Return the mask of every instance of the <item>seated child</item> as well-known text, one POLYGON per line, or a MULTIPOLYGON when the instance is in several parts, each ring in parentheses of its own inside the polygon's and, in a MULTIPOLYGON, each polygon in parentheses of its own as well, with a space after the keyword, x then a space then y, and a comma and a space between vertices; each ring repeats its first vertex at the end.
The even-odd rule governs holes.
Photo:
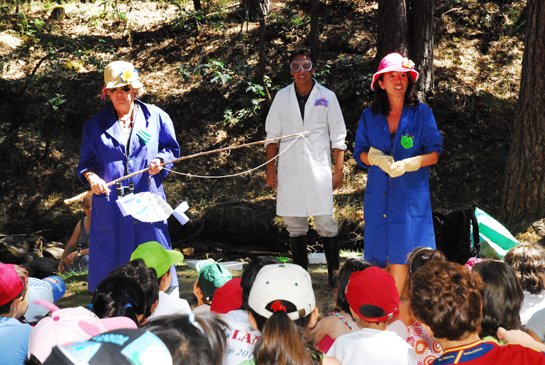
POLYGON ((142 259, 149 268, 155 269, 158 278, 159 288, 159 301, 155 311, 150 315, 149 320, 165 315, 176 314, 190 314, 191 310, 188 302, 173 293, 170 295, 165 292, 169 289, 172 278, 171 266, 175 264, 183 261, 183 254, 175 250, 165 250, 156 240, 141 244, 131 255, 131 261, 137 259, 142 259))
POLYGON ((544 281, 545 271, 545 248, 536 243, 522 242, 520 244, 510 249, 504 257, 504 261, 514 269, 523 290, 524 298, 520 312, 521 324, 525 326, 533 314, 542 309, 545 309, 545 285, 544 281))
POLYGON ((389 274, 376 267, 371 267, 361 271, 354 272, 350 277, 346 291, 346 297, 352 314, 361 330, 338 337, 326 355, 334 357, 344 364, 371 364, 391 365, 417 364, 414 350, 411 346, 395 333, 387 330, 387 321, 399 312, 399 297, 394 278, 389 274))
MULTIPOLYGON (((250 263, 245 269, 242 275, 240 284, 242 291, 242 302, 240 309, 229 311, 225 314, 221 315, 220 318, 227 323, 228 327, 226 331, 227 339, 227 348, 224 354, 222 365, 238 365, 239 363, 252 357, 255 344, 261 335, 259 331, 252 328, 250 324, 249 317, 248 297, 257 275, 262 268, 268 265, 281 264, 282 262, 275 258, 262 258, 253 260, 250 263)), ((214 302, 214 307, 218 304, 214 302)))
POLYGON ((545 353, 518 345, 511 345, 501 346, 494 342, 484 342, 479 338, 482 316, 482 303, 480 291, 483 283, 477 274, 469 271, 466 267, 458 264, 435 260, 431 260, 411 276, 411 286, 409 294, 413 313, 425 329, 443 348, 443 354, 435 360, 435 364, 545 364, 545 353))
POLYGON ((492 260, 485 260, 474 265, 472 272, 477 273, 485 285, 480 291, 483 305, 480 338, 486 341, 493 341, 501 344, 497 338, 497 331, 500 326, 507 330, 522 329, 520 318, 520 311, 524 297, 522 289, 514 271, 511 267, 504 262, 492 260))
POLYGON ((319 321, 317 326, 313 331, 314 338, 320 350, 326 353, 335 341, 335 339, 343 334, 354 332, 360 329, 355 320, 351 315, 345 292, 351 274, 356 271, 362 271, 371 266, 370 262, 356 258, 348 258, 339 271, 338 279, 338 283, 336 291, 336 307, 337 311, 329 313, 330 315, 319 321))
POLYGON ((32 328, 29 324, 24 324, 17 320, 24 315, 28 306, 28 280, 27 271, 23 268, 17 265, 0 263, 0 341, 2 348, 0 352, 0 364, 5 364, 16 365, 23 364, 27 356, 29 338, 32 328))
POLYGON ((92 310, 99 318, 106 318, 124 316, 130 318, 139 326, 142 324, 147 307, 145 294, 141 286, 134 280, 124 277, 108 277, 101 282, 95 291, 91 302, 92 310))
POLYGON ((76 225, 70 240, 67 244, 59 262, 58 267, 59 273, 64 273, 67 271, 85 271, 88 269, 89 255, 89 236, 91 219, 92 203, 92 194, 82 200, 82 208, 86 216, 79 221, 76 225))
POLYGON ((194 365, 220 365, 226 348, 225 323, 219 319, 217 315, 211 314, 194 315, 193 313, 188 315, 180 315, 164 316, 151 321, 141 328, 157 335, 165 344, 169 350, 173 359, 173 364, 194 365))
MULTIPOLYGON (((406 339, 409 344, 414 347, 417 361, 419 363, 427 363, 431 362, 436 358, 441 355, 442 351, 440 345, 429 336, 418 321, 412 312, 410 301, 408 298, 408 292, 410 285, 410 278, 419 268, 423 266, 430 260, 439 260, 448 261, 446 257, 441 251, 430 248, 422 247, 418 247, 408 254, 407 261, 408 267, 407 280, 403 297, 400 301, 400 311, 399 315, 394 317, 394 320, 400 320, 405 326, 405 334, 401 331, 396 331, 401 337, 406 339)), ((390 320, 388 330, 395 328, 390 320)))
POLYGON ((198 301, 197 307, 194 311, 194 313, 203 313, 210 312, 210 307, 216 290, 232 279, 231 273, 220 264, 205 260, 197 263, 197 269, 199 273, 198 278, 194 285, 193 292, 198 301))
MULTIPOLYGON (((217 299, 211 304, 210 311, 219 314, 224 314, 240 309, 243 301, 242 297, 241 278, 233 278, 226 283, 220 288, 216 289, 214 296, 217 299)), ((199 307, 193 311, 194 314, 199 307)))
POLYGON ((116 329, 127 328, 137 329, 137 325, 134 321, 126 317, 116 317, 99 319, 97 315, 84 307, 66 308, 61 309, 45 300, 36 300, 36 305, 42 306, 49 311, 51 311, 51 315, 40 320, 34 328, 30 335, 28 352, 29 356, 33 356, 41 363, 45 361, 50 354, 53 347, 64 343, 87 340, 101 333, 116 329))
POLYGON ((29 277, 28 282, 28 287, 29 293, 28 295, 29 305, 24 317, 27 323, 34 324, 49 314, 49 310, 42 305, 33 303, 38 300, 44 300, 50 303, 54 303, 64 295, 66 291, 66 285, 63 279, 57 276, 50 276, 43 279, 40 279, 29 277))
POLYGON ((142 324, 148 321, 147 320, 155 310, 158 304, 159 292, 159 286, 156 271, 152 268, 147 267, 142 259, 135 259, 126 264, 120 266, 110 272, 110 277, 125 277, 135 280, 142 288, 146 296, 146 303, 147 305, 145 314, 142 323, 142 324))
POLYGON ((324 357, 322 352, 315 346, 309 330, 317 324, 318 310, 315 303, 315 298, 310 275, 299 265, 282 263, 263 267, 257 275, 248 299, 250 323, 254 329, 261 331, 261 336, 255 346, 252 358, 241 363, 240 365, 271 364, 279 365, 288 364, 313 365, 340 365, 339 361, 330 357, 324 357))

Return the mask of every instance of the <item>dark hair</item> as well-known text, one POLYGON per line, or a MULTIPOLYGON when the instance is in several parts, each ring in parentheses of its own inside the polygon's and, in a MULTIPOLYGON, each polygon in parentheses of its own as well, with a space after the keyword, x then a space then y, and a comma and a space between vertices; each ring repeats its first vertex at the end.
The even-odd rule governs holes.
POLYGON ((248 300, 250 293, 252 287, 256 277, 261 268, 267 265, 276 264, 282 264, 281 260, 274 258, 259 258, 261 259, 252 260, 245 269, 242 275, 240 285, 242 289, 242 295, 243 301, 241 309, 246 310, 250 309, 248 305, 248 300))
POLYGON ((228 326, 214 313, 194 315, 194 321, 190 323, 191 315, 173 315, 161 317, 152 320, 144 325, 142 328, 153 333, 163 341, 171 353, 173 364, 196 365, 221 365, 224 353, 226 349, 226 333, 228 326))
POLYGON ((418 247, 409 253, 407 257, 407 261, 409 276, 413 274, 418 269, 426 264, 429 260, 434 259, 444 261, 448 261, 447 257, 446 257, 442 251, 434 249, 427 247, 418 247))
POLYGON ((309 50, 305 49, 295 49, 290 55, 289 60, 289 64, 298 56, 304 56, 312 61, 313 67, 314 69, 315 67, 315 63, 314 58, 312 54, 309 50))
POLYGON ((368 305, 364 305, 360 306, 359 311, 360 314, 367 318, 377 318, 386 316, 387 314, 382 308, 374 305, 366 304, 368 305))
POLYGON ((521 242, 520 244, 510 249, 504 257, 504 261, 514 269, 517 277, 519 279, 522 289, 534 294, 538 294, 542 292, 544 288, 543 276, 545 272, 545 249, 537 243, 521 242))
MULTIPOLYGON (((379 76, 375 82, 374 87, 374 97, 373 101, 371 105, 371 110, 375 115, 380 113, 381 114, 387 116, 391 110, 391 109, 387 92, 378 85, 379 80, 383 82, 384 73, 379 76)), ((410 73, 407 71, 408 79, 408 85, 407 89, 405 93, 404 103, 404 107, 415 106, 419 104, 418 96, 414 87, 415 83, 410 73)))
POLYGON ((132 319, 138 326, 140 323, 136 315, 143 315, 146 311, 146 297, 143 289, 137 282, 129 278, 123 277, 108 277, 99 284, 94 294, 91 302, 92 306, 92 311, 100 318, 107 318, 121 316, 125 316, 132 319))
POLYGON ((483 285, 478 275, 469 271, 466 267, 459 264, 437 260, 430 260, 427 264, 417 270, 410 278, 409 296, 413 313, 418 320, 431 328, 435 338, 446 339, 452 341, 463 340, 473 333, 479 333, 481 328, 481 306, 482 302, 480 291, 483 285))
MULTIPOLYGON (((286 307, 286 311, 279 310, 273 313, 268 319, 258 314, 251 308, 250 311, 256 322, 258 328, 261 332, 261 336, 259 340, 255 345, 253 354, 257 365, 285 365, 289 364, 308 365, 315 364, 317 365, 322 363, 322 353, 317 348, 314 343, 313 338, 310 334, 308 327, 310 320, 310 314, 295 321, 291 320, 287 313, 297 311, 296 306, 288 301, 281 300, 281 304, 286 307)), ((266 308, 270 308, 275 301, 268 303, 266 308)))
POLYGON ((350 258, 345 261, 339 272, 338 279, 338 286, 336 292, 336 305, 337 309, 350 313, 350 307, 347 301, 346 296, 345 290, 350 278, 351 274, 357 271, 362 271, 373 265, 367 261, 356 258, 350 258))
POLYGON ((20 280, 25 284, 23 290, 13 299, 7 303, 1 306, 0 307, 0 314, 7 314, 11 312, 11 308, 14 301, 19 298, 24 298, 28 290, 28 271, 23 267, 22 266, 14 265, 15 271, 16 271, 18 275, 20 280))
MULTIPOLYGON (((202 295, 203 293, 202 301, 204 304, 211 305, 211 304, 213 297, 214 294, 213 294, 209 297, 205 297, 203 291, 202 293, 202 289, 199 284, 199 278, 197 278, 196 283, 197 286, 200 290, 201 288, 202 295)), ((215 294, 215 291, 214 292, 215 294)))
POLYGON ((151 314, 151 307, 159 300, 159 285, 157 281, 157 275, 155 269, 147 267, 145 263, 142 259, 135 259, 126 264, 120 266, 110 272, 110 277, 125 277, 135 280, 142 288, 146 296, 146 310, 144 318, 148 318, 151 314))
POLYGON ((483 304, 483 320, 482 318, 480 337, 483 338, 489 336, 496 337, 497 330, 501 326, 507 330, 522 329, 520 318, 520 311, 524 297, 522 289, 514 271, 509 265, 504 262, 490 260, 486 260, 476 264, 472 271, 477 273, 485 284, 481 292, 483 304))

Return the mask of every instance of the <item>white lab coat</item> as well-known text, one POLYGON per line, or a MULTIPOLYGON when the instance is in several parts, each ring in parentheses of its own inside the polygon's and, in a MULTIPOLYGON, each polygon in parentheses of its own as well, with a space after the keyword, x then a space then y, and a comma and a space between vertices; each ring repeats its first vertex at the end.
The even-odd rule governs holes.
MULTIPOLYGON (((267 139, 309 131, 312 133, 301 138, 283 154, 279 157, 277 177, 278 184, 277 197, 277 215, 301 217, 333 214, 333 198, 331 148, 345 150, 346 129, 339 103, 334 93, 316 82, 305 106, 305 119, 303 123, 296 96, 295 84, 291 84, 277 93, 267 117, 266 124, 267 139)), ((296 138, 281 139, 279 153, 283 152, 296 138)))

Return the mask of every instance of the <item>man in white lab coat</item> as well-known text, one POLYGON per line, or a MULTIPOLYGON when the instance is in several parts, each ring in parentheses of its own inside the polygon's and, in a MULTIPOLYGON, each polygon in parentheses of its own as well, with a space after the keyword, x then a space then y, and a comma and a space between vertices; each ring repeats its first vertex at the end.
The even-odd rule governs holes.
MULTIPOLYGON (((333 216, 333 190, 343 186, 343 165, 346 131, 344 120, 338 101, 334 93, 317 83, 311 76, 316 72, 310 51, 299 49, 290 54, 290 70, 295 82, 278 92, 269 111, 266 122, 267 139, 308 131, 312 133, 298 139, 294 144, 294 138, 280 140, 280 154, 277 173, 272 162, 267 165, 267 184, 272 187, 277 187, 277 215, 282 216, 286 227, 290 235, 293 262, 308 270, 308 263, 306 234, 308 230, 308 217, 314 216, 314 225, 323 242, 328 266, 329 282, 331 287, 336 287, 336 276, 339 266, 338 224, 333 216), (335 168, 332 174, 331 148, 334 152, 335 168)), ((268 161, 276 155, 278 148, 277 143, 265 144, 268 161)))

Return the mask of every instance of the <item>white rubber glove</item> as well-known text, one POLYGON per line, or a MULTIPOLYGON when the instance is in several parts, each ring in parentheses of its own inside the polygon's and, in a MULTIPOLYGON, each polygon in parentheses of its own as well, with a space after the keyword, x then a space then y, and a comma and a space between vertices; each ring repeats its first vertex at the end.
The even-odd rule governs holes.
POLYGON ((390 167, 390 176, 395 178, 400 176, 407 172, 417 171, 421 165, 421 155, 413 157, 394 162, 390 167))
POLYGON ((394 161, 393 157, 386 155, 381 151, 372 147, 371 147, 368 153, 368 159, 370 164, 374 166, 378 166, 380 168, 385 172, 391 175, 390 172, 390 166, 394 161))

